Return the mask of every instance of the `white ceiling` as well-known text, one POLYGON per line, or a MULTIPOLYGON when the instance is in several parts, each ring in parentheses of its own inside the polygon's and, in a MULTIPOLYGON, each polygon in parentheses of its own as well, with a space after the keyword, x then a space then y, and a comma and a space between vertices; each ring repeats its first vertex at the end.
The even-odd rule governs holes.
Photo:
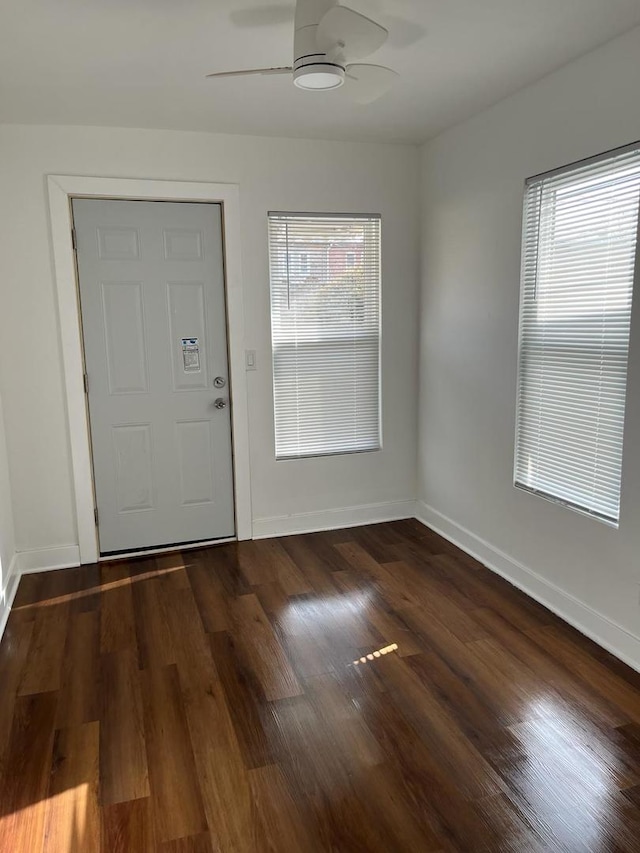
POLYGON ((4 122, 106 125, 342 139, 421 141, 493 103, 583 53, 640 23, 640 0, 343 0, 343 4, 369 15, 390 29, 389 41, 370 61, 391 66, 402 74, 393 92, 368 107, 351 105, 337 92, 307 93, 296 90, 288 77, 259 77, 225 80, 204 80, 206 72, 291 63, 293 2, 278 0, 3 0, 0 27, 0 120, 4 122))

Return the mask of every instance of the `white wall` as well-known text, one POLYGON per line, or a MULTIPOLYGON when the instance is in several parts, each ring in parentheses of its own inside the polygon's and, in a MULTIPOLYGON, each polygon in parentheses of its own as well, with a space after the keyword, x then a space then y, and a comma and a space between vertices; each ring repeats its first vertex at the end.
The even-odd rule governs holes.
POLYGON ((436 138, 423 150, 423 277, 421 319, 419 466, 423 516, 461 541, 640 667, 640 458, 640 293, 636 294, 629 380, 621 520, 619 531, 512 488, 516 382, 521 226, 523 187, 526 177, 640 139, 638 87, 640 29, 636 29, 436 138))
MULTIPOLYGON (((640 505, 640 299, 636 299, 631 361, 621 526, 617 531, 514 489, 511 485, 515 402, 522 190, 525 177, 640 138, 637 79, 640 31, 636 29, 432 141, 423 151, 420 431, 416 433, 419 170, 418 152, 410 147, 97 128, 0 126, 0 378, 13 498, 16 551, 76 545, 69 449, 44 176, 49 173, 238 182, 241 189, 243 258, 246 295, 247 347, 258 351, 258 371, 248 374, 254 520, 263 533, 275 517, 360 505, 412 500, 416 493, 416 446, 423 516, 583 626, 640 666, 640 661, 640 505), (274 459, 268 299, 266 212, 270 209, 382 212, 383 218, 383 352, 384 452, 278 464, 274 459)), ((6 487, 0 486, 0 532, 3 564, 14 549, 6 487)), ((0 440, 0 484, 6 482, 0 440)))
MULTIPOLYGON (((258 351, 258 371, 248 374, 253 508, 255 520, 340 507, 414 499, 416 490, 418 237, 419 151, 414 147, 241 137, 192 133, 97 128, 0 126, 0 233, 3 239, 0 260, 0 391, 3 395, 13 497, 16 542, 18 551, 59 547, 77 543, 70 469, 70 455, 50 243, 45 181, 47 173, 228 182, 240 183, 247 347, 258 351), (274 459, 266 218, 267 210, 379 212, 383 215, 383 411, 384 449, 381 453, 277 463, 274 459)), ((259 525, 264 533, 270 523, 259 525)))
POLYGON ((7 610, 7 605, 10 594, 10 575, 12 571, 15 552, 13 520, 7 451, 6 446, 2 401, 0 397, 0 636, 2 633, 2 629, 7 610))

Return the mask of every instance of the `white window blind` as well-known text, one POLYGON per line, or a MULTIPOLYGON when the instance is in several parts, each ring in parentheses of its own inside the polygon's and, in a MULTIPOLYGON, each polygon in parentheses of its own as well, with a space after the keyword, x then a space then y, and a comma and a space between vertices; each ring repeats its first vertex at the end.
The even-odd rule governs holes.
POLYGON ((637 247, 640 188, 640 144, 528 180, 525 197, 515 478, 516 485, 616 525, 619 519, 624 422, 631 309, 637 247))
POLYGON ((276 455, 279 459, 376 450, 380 448, 380 289, 380 217, 375 215, 326 215, 269 213, 269 236, 276 455))

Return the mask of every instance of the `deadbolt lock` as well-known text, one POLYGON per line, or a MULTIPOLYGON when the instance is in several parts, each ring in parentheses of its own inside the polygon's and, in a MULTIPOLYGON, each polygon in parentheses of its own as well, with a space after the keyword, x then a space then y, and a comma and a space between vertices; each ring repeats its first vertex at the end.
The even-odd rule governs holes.
POLYGON ((221 376, 217 376, 214 380, 213 385, 214 383, 214 387, 219 388, 223 388, 226 384, 226 380, 221 376))

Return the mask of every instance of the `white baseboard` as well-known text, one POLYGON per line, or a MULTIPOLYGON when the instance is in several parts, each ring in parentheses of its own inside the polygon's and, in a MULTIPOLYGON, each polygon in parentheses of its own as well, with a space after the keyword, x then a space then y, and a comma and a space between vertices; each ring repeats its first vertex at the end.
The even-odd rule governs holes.
POLYGON ((5 579, 4 588, 0 589, 0 639, 2 638, 18 585, 19 577, 16 567, 17 557, 15 553, 12 559, 5 579))
POLYGON ((346 507, 316 512, 308 512, 253 520, 253 539, 260 539, 351 527, 415 517, 416 504, 413 500, 346 507))
POLYGON ((75 545, 25 551, 15 553, 10 565, 5 588, 0 591, 0 639, 2 638, 21 575, 26 574, 80 566, 79 546, 75 545))
POLYGON ((65 568, 76 567, 80 565, 80 554, 78 545, 64 546, 17 552, 16 558, 17 575, 65 568))
POLYGON ((416 518, 428 527, 435 531, 556 614, 565 621, 640 673, 640 638, 533 571, 470 531, 421 501, 416 504, 416 518))

